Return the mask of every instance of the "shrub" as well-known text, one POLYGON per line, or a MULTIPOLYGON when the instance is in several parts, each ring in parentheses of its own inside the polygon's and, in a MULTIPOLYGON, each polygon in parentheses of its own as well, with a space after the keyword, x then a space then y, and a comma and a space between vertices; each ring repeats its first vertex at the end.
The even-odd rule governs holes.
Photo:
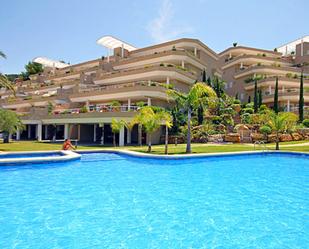
POLYGON ((239 99, 235 99, 233 102, 233 104, 241 104, 241 101, 239 99))
POLYGON ((252 114, 246 113, 245 113, 241 115, 241 122, 244 124, 249 124, 250 123, 251 115, 252 114))
POLYGON ((259 128, 259 130, 260 132, 265 135, 271 134, 272 131, 270 127, 266 125, 262 126, 259 128))
POLYGON ((82 106, 84 107, 80 108, 79 112, 82 113, 87 113, 88 111, 87 107, 86 106, 82 106))
POLYGON ((309 127, 309 119, 304 119, 302 123, 305 127, 309 127))
POLYGON ((254 109, 252 108, 246 108, 242 109, 242 111, 243 115, 244 113, 253 114, 254 113, 254 109))
POLYGON ((221 123, 222 122, 222 118, 218 116, 214 116, 213 118, 212 116, 212 123, 217 125, 221 123))

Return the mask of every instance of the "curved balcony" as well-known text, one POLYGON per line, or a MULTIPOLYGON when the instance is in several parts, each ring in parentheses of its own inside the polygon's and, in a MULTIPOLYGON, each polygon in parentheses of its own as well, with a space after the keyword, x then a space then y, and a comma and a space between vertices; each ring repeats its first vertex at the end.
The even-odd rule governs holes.
POLYGON ((301 72, 302 71, 298 68, 290 67, 283 67, 271 66, 263 65, 259 66, 255 65, 257 66, 252 66, 245 69, 241 70, 234 75, 235 79, 241 78, 249 75, 256 74, 276 75, 281 75, 283 76, 289 73, 292 74, 300 74, 301 72))

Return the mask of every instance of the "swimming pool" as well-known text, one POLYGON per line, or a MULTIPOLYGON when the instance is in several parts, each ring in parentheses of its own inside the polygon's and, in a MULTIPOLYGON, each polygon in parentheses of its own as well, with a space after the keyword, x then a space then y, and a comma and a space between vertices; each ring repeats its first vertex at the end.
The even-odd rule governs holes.
POLYGON ((235 156, 170 160, 137 158, 113 153, 93 153, 82 155, 81 160, 62 163, 0 167, 0 248, 306 248, 309 244, 309 157, 290 154, 239 155, 235 156))

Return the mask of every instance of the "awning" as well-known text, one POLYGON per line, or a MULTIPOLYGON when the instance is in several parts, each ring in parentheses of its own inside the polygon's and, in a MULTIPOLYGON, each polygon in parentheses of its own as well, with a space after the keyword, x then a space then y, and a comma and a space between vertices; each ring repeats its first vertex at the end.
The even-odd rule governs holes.
POLYGON ((114 49, 120 47, 122 47, 127 50, 130 51, 136 50, 137 48, 129 44, 111 36, 104 36, 97 40, 97 44, 105 47, 110 49, 114 49))

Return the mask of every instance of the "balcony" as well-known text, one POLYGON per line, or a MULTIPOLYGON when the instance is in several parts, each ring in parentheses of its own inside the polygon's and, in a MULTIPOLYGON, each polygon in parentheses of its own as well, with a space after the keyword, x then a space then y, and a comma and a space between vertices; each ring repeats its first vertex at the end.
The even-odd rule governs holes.
POLYGON ((289 67, 281 67, 269 65, 270 66, 264 65, 260 65, 262 66, 254 65, 256 66, 251 66, 245 69, 241 70, 234 75, 235 79, 236 79, 250 75, 255 74, 275 75, 280 75, 284 76, 287 74, 299 74, 300 76, 301 71, 299 68, 289 67))
POLYGON ((291 65, 289 62, 283 59, 279 58, 264 56, 254 55, 246 54, 242 54, 225 60, 225 64, 222 67, 222 69, 225 69, 232 66, 243 63, 247 64, 252 65, 259 63, 267 65, 270 65, 275 64, 280 65, 284 67, 287 67, 291 65))

